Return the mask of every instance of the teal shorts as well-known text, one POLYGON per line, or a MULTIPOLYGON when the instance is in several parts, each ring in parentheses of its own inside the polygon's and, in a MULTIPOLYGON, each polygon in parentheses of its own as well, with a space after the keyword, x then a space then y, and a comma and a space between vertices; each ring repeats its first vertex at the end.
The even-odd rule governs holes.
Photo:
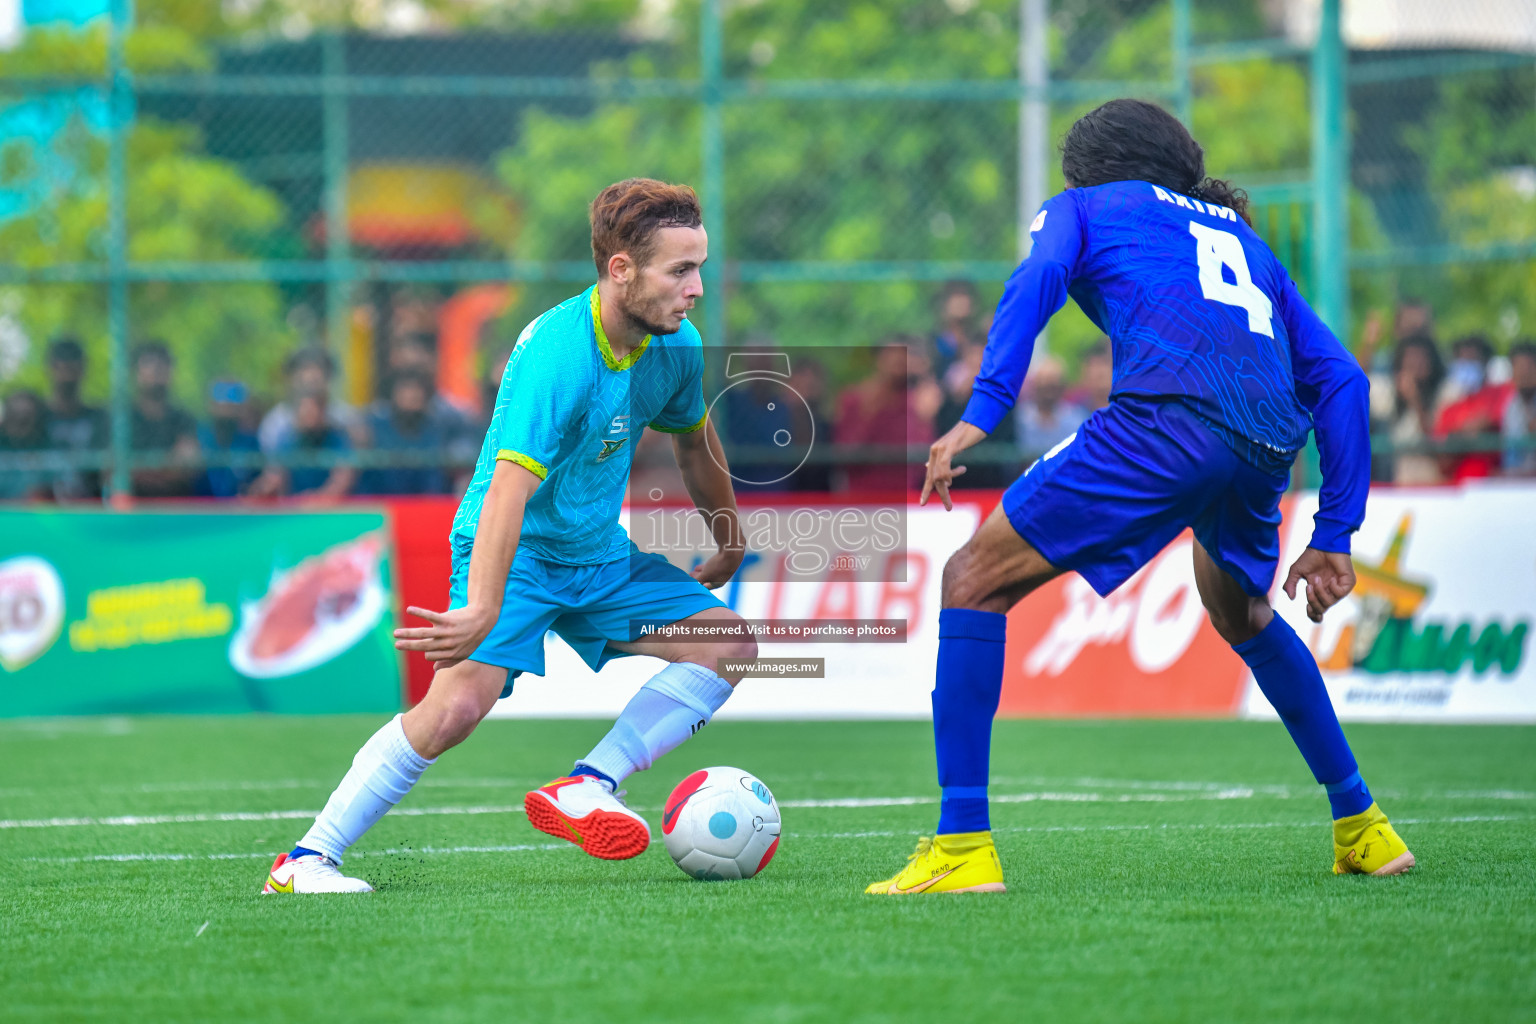
MULTIPOLYGON (((521 672, 545 674, 544 637, 551 630, 564 640, 594 671, 625 653, 609 646, 609 640, 633 641, 638 623, 667 624, 724 604, 707 588, 659 555, 634 551, 630 557, 593 565, 570 565, 542 560, 519 548, 509 573, 498 622, 469 660, 509 669, 503 697, 510 695, 514 678, 521 672)), ((467 603, 469 557, 454 553, 449 608, 463 608, 467 603)))

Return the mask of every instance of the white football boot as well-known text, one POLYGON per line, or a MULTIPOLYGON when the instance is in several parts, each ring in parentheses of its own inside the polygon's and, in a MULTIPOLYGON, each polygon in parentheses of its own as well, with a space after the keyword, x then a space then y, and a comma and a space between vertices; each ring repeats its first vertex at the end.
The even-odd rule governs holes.
POLYGON ((335 862, 320 854, 291 858, 285 853, 279 855, 269 871, 262 894, 282 893, 287 894, 346 893, 373 892, 373 887, 363 880, 343 875, 335 862))
POLYGON ((601 781, 591 776, 560 777, 525 795, 525 809, 530 823, 547 834, 572 842, 592 856, 612 860, 633 858, 646 850, 651 840, 650 828, 639 814, 629 809, 601 781))

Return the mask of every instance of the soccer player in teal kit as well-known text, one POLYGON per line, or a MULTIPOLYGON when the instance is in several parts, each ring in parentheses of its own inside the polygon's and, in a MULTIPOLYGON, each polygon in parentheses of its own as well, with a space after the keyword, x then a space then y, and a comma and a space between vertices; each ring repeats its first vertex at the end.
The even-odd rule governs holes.
POLYGON ((721 445, 705 413, 701 340, 685 315, 702 293, 700 270, 708 250, 698 202, 691 188, 632 178, 604 189, 589 209, 598 284, 545 313, 525 328, 507 365, 476 471, 454 521, 450 611, 408 610, 431 625, 397 630, 397 648, 425 652, 438 669, 426 698, 368 739, 309 832, 269 872, 264 893, 370 892, 372 886, 339 870, 345 850, 405 795, 439 755, 466 738, 521 672, 544 673, 544 633, 552 629, 596 669, 614 657, 644 653, 670 662, 626 706, 610 732, 567 774, 527 794, 524 805, 534 826, 607 860, 637 856, 650 844, 649 827, 614 793, 618 783, 685 741, 722 706, 738 679, 718 674, 718 660, 753 659, 757 647, 751 638, 706 642, 635 637, 635 621, 741 623, 710 591, 731 578, 744 556, 733 492, 721 445), (654 554, 639 553, 618 522, 636 439, 646 427, 670 433, 687 489, 710 524, 719 551, 688 575, 654 554))

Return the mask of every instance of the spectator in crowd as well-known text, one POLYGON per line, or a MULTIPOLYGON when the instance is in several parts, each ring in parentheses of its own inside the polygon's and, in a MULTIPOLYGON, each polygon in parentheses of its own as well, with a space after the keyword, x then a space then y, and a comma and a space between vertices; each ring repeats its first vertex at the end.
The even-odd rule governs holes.
MULTIPOLYGON (((1493 356, 1492 345, 1482 335, 1471 335, 1460 339, 1452 346, 1453 358, 1449 371, 1447 393, 1436 421, 1434 435, 1439 440, 1454 439, 1469 445, 1476 444, 1479 437, 1487 438, 1500 432, 1503 413, 1511 390, 1508 384, 1493 384, 1488 381, 1488 368, 1493 356)), ((1468 450, 1447 452, 1440 457, 1442 475, 1451 482, 1494 475, 1500 471, 1501 454, 1495 444, 1490 443, 1486 451, 1468 450)))
POLYGON ((730 354, 727 372, 735 379, 728 382, 715 408, 719 419, 716 426, 738 490, 784 492, 791 488, 789 478, 795 468, 793 462, 775 460, 775 455, 787 460, 804 451, 800 443, 806 436, 795 434, 795 403, 786 390, 794 370, 791 355, 778 350, 770 339, 749 340, 744 350, 730 354), (789 443, 778 445, 775 438, 786 439, 789 443))
MULTIPOLYGON (((258 429, 258 438, 262 451, 270 455, 277 451, 279 439, 288 436, 294 421, 298 397, 320 391, 330 392, 335 374, 335 361, 324 349, 308 348, 289 354, 283 365, 287 397, 267 412, 258 429)), ((330 425, 351 433, 360 428, 361 418, 352 407, 341 402, 327 401, 326 406, 330 425)))
MULTIPOLYGON (((105 410, 84 404, 80 394, 85 372, 84 350, 78 338, 62 334, 51 342, 47 350, 46 364, 50 382, 50 392, 46 409, 45 425, 51 449, 65 452, 102 452, 107 448, 109 436, 109 420, 105 410)), ((94 470, 67 469, 56 472, 51 483, 54 495, 60 501, 98 498, 101 492, 100 473, 94 470)))
POLYGON ((788 386, 804 399, 804 403, 791 403, 791 434, 798 438, 813 438, 812 456, 790 476, 787 484, 790 491, 827 492, 831 490, 832 465, 826 461, 818 461, 816 456, 827 449, 833 438, 833 426, 823 412, 827 380, 825 367, 816 358, 796 355, 788 386))
POLYGON ((1019 447, 1027 459, 1037 458, 1073 434, 1087 417, 1087 411, 1065 400, 1066 385, 1063 366, 1059 360, 1047 355, 1035 363, 1025 384, 1028 398, 1018 404, 1016 411, 1019 447))
POLYGON ((390 374, 409 371, 435 375, 438 366, 434 350, 427 338, 418 334, 405 334, 392 339, 388 347, 386 359, 387 370, 390 374))
MULTIPOLYGON (((13 392, 5 399, 0 421, 0 456, 42 452, 50 447, 45 425, 44 402, 36 392, 24 389, 13 392)), ((52 498, 51 473, 41 469, 0 468, 0 500, 37 500, 52 498)))
MULTIPOLYGON (((417 368, 395 371, 386 385, 386 398, 374 404, 368 412, 368 427, 376 451, 395 453, 414 453, 426 457, 446 458, 454 438, 455 423, 434 412, 432 405, 434 391, 432 379, 417 368)), ((367 469, 362 475, 359 491, 368 494, 445 494, 450 492, 451 476, 439 465, 402 465, 367 469)))
POLYGON ((132 491, 139 497, 186 497, 195 493, 195 473, 177 463, 195 461, 199 450, 195 421, 185 410, 173 404, 170 398, 174 361, 164 342, 152 340, 136 345, 130 361, 134 376, 135 394, 130 414, 130 448, 133 452, 162 454, 170 457, 169 463, 160 467, 139 469, 132 472, 132 491))
POLYGON ((889 450, 887 455, 843 467, 844 487, 855 492, 884 492, 909 491, 921 486, 925 468, 918 462, 909 463, 898 450, 930 445, 934 438, 934 419, 943 401, 943 393, 932 373, 932 364, 920 339, 910 335, 896 335, 882 343, 875 354, 875 367, 871 375, 845 389, 839 399, 833 434, 836 445, 877 446, 889 450))
MULTIPOLYGON (((426 382, 428 389, 428 406, 426 412, 440 441, 444 457, 460 467, 451 472, 449 479, 460 490, 467 488, 487 425, 477 425, 467 410, 445 397, 437 388, 437 356, 427 337, 419 333, 402 336, 391 343, 388 358, 390 376, 409 373, 426 382)), ((376 412, 389 404, 387 392, 385 398, 373 406, 376 412)), ((487 409, 494 410, 494 393, 487 409)))
MULTIPOLYGON (((209 420, 198 425, 197 436, 202 451, 207 455, 230 454, 256 455, 261 451, 255 430, 246 386, 242 382, 225 380, 212 383, 209 397, 209 420)), ((231 498, 241 495, 259 475, 259 469, 253 466, 225 466, 209 465, 199 482, 198 493, 204 497, 231 498)))
POLYGON ((325 453, 346 454, 354 450, 348 431, 337 424, 329 408, 328 392, 320 389, 301 393, 293 400, 293 420, 277 437, 272 455, 277 464, 267 468, 248 489, 251 495, 261 497, 281 495, 307 495, 321 499, 333 499, 351 493, 357 482, 358 473, 354 467, 342 464, 333 467, 290 464, 325 453))
POLYGON ((504 348, 493 353, 486 365, 485 373, 481 381, 481 416, 477 429, 482 435, 488 427, 505 370, 511 356, 511 349, 504 348))
MULTIPOLYGON (((1394 448, 1423 444, 1433 433, 1434 418, 1445 381, 1445 367, 1433 338, 1425 334, 1414 334, 1400 340, 1396 345, 1389 373, 1370 374, 1370 406, 1374 432, 1382 433, 1394 448)), ((1372 474, 1377 479, 1404 485, 1419 485, 1441 483, 1439 464, 1433 455, 1417 453, 1400 453, 1391 456, 1376 465, 1372 474)))
POLYGON ((1385 358, 1382 341, 1400 342, 1407 338, 1420 336, 1434 338, 1434 320, 1431 306, 1415 297, 1400 301, 1394 310, 1390 340, 1386 338, 1385 319, 1380 310, 1373 310, 1366 317, 1357 351, 1358 361, 1367 374, 1387 372, 1391 360, 1385 358))
POLYGON ((1108 406, 1113 383, 1112 352, 1108 338, 1102 338, 1086 350, 1082 358, 1078 384, 1067 392, 1066 401, 1083 409, 1086 414, 1108 406))
POLYGON ((977 331, 976 318, 977 297, 974 285, 970 281, 948 281, 938 296, 938 328, 933 343, 933 358, 935 375, 942 380, 948 369, 970 347, 984 345, 985 331, 977 331))
POLYGON ((1509 355, 1511 374, 1510 391, 1501 415, 1502 434, 1506 442, 1504 457, 1504 473, 1516 476, 1536 476, 1536 342, 1522 341, 1511 347, 1509 355))
MULTIPOLYGON (((959 359, 951 365, 944 379, 944 400, 936 418, 936 436, 950 429, 960 420, 971 397, 976 376, 980 368, 984 345, 974 344, 966 347, 959 359)), ((966 462, 967 472, 955 481, 956 488, 1004 488, 1018 475, 1019 465, 1015 462, 998 463, 973 460, 966 462)), ((976 447, 986 451, 1005 449, 1016 452, 1017 431, 1013 417, 1004 417, 993 432, 976 447)))
POLYGON ((1492 346, 1486 337, 1480 334, 1472 334, 1458 339, 1451 345, 1451 361, 1447 367, 1445 384, 1440 398, 1442 410, 1449 405, 1476 394, 1483 390, 1489 383, 1489 367, 1494 355, 1492 346))

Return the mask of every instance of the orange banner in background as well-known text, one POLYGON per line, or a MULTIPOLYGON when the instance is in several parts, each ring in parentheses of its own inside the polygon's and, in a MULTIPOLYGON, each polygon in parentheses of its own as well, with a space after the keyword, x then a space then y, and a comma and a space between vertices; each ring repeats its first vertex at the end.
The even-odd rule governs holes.
MULTIPOLYGON (((1004 684, 999 715, 1004 717, 1121 716, 1233 716, 1242 704, 1246 667, 1211 627, 1197 592, 1193 570, 1193 536, 1186 531, 1108 598, 1101 598, 1075 572, 1057 579, 1023 601, 1009 614, 1004 684)), ((1282 550, 1290 520, 1291 499, 1283 503, 1282 550)))

